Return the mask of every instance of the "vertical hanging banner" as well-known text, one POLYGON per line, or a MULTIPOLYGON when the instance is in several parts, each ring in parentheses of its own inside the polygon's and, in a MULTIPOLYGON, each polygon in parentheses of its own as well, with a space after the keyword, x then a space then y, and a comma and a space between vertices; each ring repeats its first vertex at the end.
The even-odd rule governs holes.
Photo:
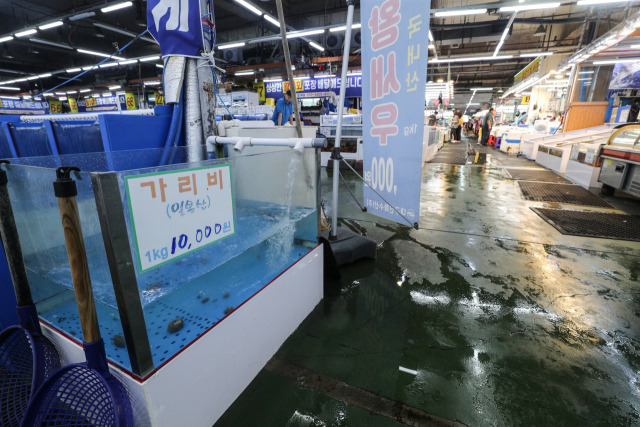
POLYGON ((201 58, 200 51, 204 49, 203 44, 203 37, 201 25, 200 6, 200 0, 147 0, 147 25, 150 33, 159 44, 162 56, 181 56, 201 58))
POLYGON ((401 214, 414 225, 418 224, 419 216, 426 78, 428 53, 428 37, 430 14, 430 3, 422 0, 374 0, 361 2, 362 32, 362 67, 363 73, 362 96, 363 100, 364 172, 365 181, 387 201, 382 200, 370 187, 364 186, 364 203, 370 213, 401 223, 408 224, 401 214))
POLYGON ((68 100, 70 108, 70 112, 73 113, 77 113, 79 112, 78 107, 77 100, 73 98, 68 98, 68 100))

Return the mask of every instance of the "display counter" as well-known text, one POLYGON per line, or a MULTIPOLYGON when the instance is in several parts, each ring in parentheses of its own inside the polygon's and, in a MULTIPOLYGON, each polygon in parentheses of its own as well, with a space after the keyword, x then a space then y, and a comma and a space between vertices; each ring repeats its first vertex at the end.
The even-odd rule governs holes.
POLYGON ((569 132, 561 133, 553 135, 538 135, 532 134, 523 136, 521 144, 521 151, 523 155, 532 160, 536 160, 539 153, 539 147, 542 143, 551 146, 557 146, 569 141, 579 142, 589 138, 594 135, 603 136, 610 136, 617 124, 606 124, 601 126, 569 132))
MULTIPOLYGON (((340 146, 340 152, 343 158, 351 164, 355 169, 362 170, 363 150, 363 140, 362 115, 343 115, 342 130, 340 146)), ((320 115, 320 133, 327 137, 328 146, 321 151, 321 166, 326 168, 329 163, 330 157, 335 145, 335 139, 337 131, 337 115, 334 114, 330 115, 320 115)))
POLYGON ((540 142, 538 148, 538 154, 535 162, 546 168, 558 173, 565 173, 570 156, 574 145, 584 144, 594 149, 599 146, 607 143, 610 133, 607 129, 599 132, 594 132, 588 135, 568 137, 559 141, 547 142, 540 142))
POLYGON ((640 198, 640 125, 636 124, 631 125, 622 125, 609 139, 606 145, 601 147, 599 154, 602 158, 602 168, 598 179, 602 184, 610 189, 618 189, 640 198))
POLYGON ((598 188, 603 185, 597 180, 600 173, 602 161, 598 155, 598 151, 602 144, 600 140, 595 142, 584 142, 575 144, 571 147, 571 151, 566 168, 565 177, 587 189, 591 187, 598 188))

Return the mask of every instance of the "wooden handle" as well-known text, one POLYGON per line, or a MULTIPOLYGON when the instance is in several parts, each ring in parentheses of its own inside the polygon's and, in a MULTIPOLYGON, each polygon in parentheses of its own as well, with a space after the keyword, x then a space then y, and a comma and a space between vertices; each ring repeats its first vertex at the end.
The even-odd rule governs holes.
POLYGON ((84 342, 90 343, 101 339, 100 334, 91 283, 85 247, 81 228, 76 196, 72 197, 59 197, 58 201, 73 283, 83 334, 84 342))
POLYGON ((16 297, 18 307, 33 305, 32 296, 30 290, 17 229, 10 199, 7 184, 5 183, 0 185, 0 231, 16 297))

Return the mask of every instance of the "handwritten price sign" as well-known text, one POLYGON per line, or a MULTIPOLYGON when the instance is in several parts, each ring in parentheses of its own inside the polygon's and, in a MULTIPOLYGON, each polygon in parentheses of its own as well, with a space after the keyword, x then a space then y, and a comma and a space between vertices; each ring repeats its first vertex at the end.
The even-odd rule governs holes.
POLYGON ((130 214, 133 226, 139 267, 141 273, 232 235, 235 233, 235 219, 234 215, 230 165, 208 167, 125 177, 130 214))

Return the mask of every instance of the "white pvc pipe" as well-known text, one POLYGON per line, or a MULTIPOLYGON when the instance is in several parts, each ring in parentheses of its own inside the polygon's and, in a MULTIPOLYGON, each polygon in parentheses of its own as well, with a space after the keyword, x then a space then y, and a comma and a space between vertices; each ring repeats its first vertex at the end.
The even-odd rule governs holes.
POLYGON ((242 137, 233 137, 209 136, 206 141, 209 152, 214 143, 227 144, 234 144, 234 151, 241 152, 245 146, 287 146, 295 149, 299 151, 305 148, 324 148, 327 146, 327 142, 326 138, 264 138, 242 137))
MULTIPOLYGON (((338 118, 336 132, 334 152, 339 154, 342 132, 342 125, 346 85, 346 80, 348 67, 350 46, 354 8, 354 4, 353 0, 349 0, 348 4, 348 8, 342 65, 340 93, 339 100, 339 104, 337 108, 338 114, 338 118)), ((330 234, 330 238, 337 238, 338 202, 338 189, 340 161, 334 159, 333 164, 333 180, 332 215, 332 224, 330 234)))
POLYGON ((105 111, 88 113, 66 114, 38 115, 24 115, 20 116, 20 121, 25 122, 37 122, 46 120, 63 121, 93 121, 97 120, 99 115, 106 114, 138 115, 154 115, 154 109, 143 109, 141 110, 124 110, 120 112, 118 111, 105 111))

